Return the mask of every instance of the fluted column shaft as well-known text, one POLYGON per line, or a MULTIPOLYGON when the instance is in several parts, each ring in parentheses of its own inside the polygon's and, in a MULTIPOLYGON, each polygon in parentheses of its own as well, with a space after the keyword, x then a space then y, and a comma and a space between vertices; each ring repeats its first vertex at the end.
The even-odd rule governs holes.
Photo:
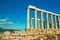
POLYGON ((46 26, 48 30, 49 28, 48 17, 48 13, 46 13, 46 26))
POLYGON ((44 29, 43 24, 43 12, 41 10, 41 16, 40 14, 41 20, 41 28, 44 29))
POLYGON ((40 20, 38 20, 38 26, 37 26, 39 30, 40 28, 40 20))
POLYGON ((26 27, 26 29, 29 29, 29 20, 30 22, 29 17, 29 8, 27 8, 27 19, 26 24, 27 22, 26 27))
POLYGON ((32 29, 32 19, 30 19, 30 29, 32 29))
POLYGON ((58 23, 59 25, 58 25, 60 29, 60 17, 59 15, 58 18, 58 23))
POLYGON ((57 30, 57 25, 56 14, 55 16, 55 26, 57 30))
POLYGON ((51 23, 51 28, 53 28, 52 18, 52 14, 50 15, 51 21, 50 20, 51 23))
POLYGON ((59 17, 59 30, 60 28, 60 15, 59 17))
POLYGON ((37 29, 37 10, 35 10, 34 15, 34 29, 37 29))

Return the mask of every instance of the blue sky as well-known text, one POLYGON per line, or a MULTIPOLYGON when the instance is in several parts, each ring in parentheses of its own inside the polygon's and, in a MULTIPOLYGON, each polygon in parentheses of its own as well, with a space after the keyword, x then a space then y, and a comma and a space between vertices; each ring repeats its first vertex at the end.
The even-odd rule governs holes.
POLYGON ((32 5, 37 7, 38 8, 39 8, 50 11, 54 12, 58 14, 60 13, 60 0, 0 0, 0 19, 9 18, 9 21, 11 21, 15 24, 11 25, 8 25, 10 26, 6 25, 4 27, 4 23, 2 26, 3 28, 8 29, 17 29, 22 30, 20 29, 25 29, 26 25, 26 8, 28 5, 32 5))

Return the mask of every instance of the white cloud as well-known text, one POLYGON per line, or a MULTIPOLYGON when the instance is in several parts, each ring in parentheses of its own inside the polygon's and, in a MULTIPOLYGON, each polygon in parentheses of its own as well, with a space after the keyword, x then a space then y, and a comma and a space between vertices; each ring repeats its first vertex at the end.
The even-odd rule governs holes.
POLYGON ((3 18, 5 19, 0 19, 0 24, 13 24, 13 22, 5 22, 10 19, 8 18, 3 18))
POLYGON ((0 19, 0 22, 4 22, 10 19, 8 18, 3 18, 5 19, 0 19))
POLYGON ((13 22, 5 22, 5 24, 13 24, 13 22))

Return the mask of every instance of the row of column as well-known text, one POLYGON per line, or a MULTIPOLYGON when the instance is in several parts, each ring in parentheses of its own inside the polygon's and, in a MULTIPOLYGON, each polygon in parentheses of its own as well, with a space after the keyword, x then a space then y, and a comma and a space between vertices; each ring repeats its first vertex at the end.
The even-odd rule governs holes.
MULTIPOLYGON (((27 19, 26 23, 27 21, 26 29, 30 29, 31 28, 30 25, 30 10, 31 9, 27 8, 27 19)), ((35 10, 34 13, 34 29, 37 29, 37 10, 35 10)), ((44 26, 43 21, 43 11, 41 11, 40 18, 41 24, 41 28, 44 29, 44 27, 43 24, 44 26)), ((46 13, 46 25, 47 29, 49 29, 49 25, 48 18, 48 13, 46 13)), ((56 15, 54 15, 54 18, 56 30, 58 27, 57 26, 57 22, 56 15)), ((52 13, 50 16, 50 20, 51 26, 53 29, 52 17, 52 13)), ((60 20, 59 19, 60 19, 58 15, 58 20, 59 22, 58 23, 59 25, 58 26, 60 27, 60 20)))
MULTIPOLYGON (((33 23, 34 18, 30 18, 30 29, 31 29, 34 22, 33 23)), ((37 19, 37 25, 34 27, 38 28, 40 28, 40 19, 37 19), (37 26, 38 27, 36 27, 36 26, 37 26)), ((35 28, 34 28, 34 29, 35 29, 35 28)))

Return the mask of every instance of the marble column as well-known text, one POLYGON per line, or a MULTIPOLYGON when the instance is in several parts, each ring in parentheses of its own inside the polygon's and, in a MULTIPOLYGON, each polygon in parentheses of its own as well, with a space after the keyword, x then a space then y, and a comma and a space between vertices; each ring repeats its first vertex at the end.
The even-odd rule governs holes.
POLYGON ((52 13, 50 16, 51 20, 50 18, 51 22, 50 20, 51 24, 51 27, 53 30, 54 26, 53 28, 52 17, 52 13))
POLYGON ((30 21, 29 18, 29 10, 31 9, 27 8, 27 18, 26 25, 26 29, 29 29, 29 25, 30 21))
POLYGON ((38 29, 40 29, 40 20, 38 20, 38 25, 37 23, 38 27, 37 25, 38 29))
POLYGON ((41 16, 40 14, 41 20, 41 28, 44 29, 43 22, 43 12, 41 10, 41 16))
POLYGON ((55 16, 55 26, 57 30, 57 25, 56 14, 55 16))
POLYGON ((30 19, 30 29, 32 29, 32 19, 30 19))
POLYGON ((48 13, 46 13, 46 26, 48 30, 49 28, 48 17, 48 13))
POLYGON ((58 26, 60 30, 60 16, 58 16, 58 23, 59 25, 58 26))
POLYGON ((60 28, 60 15, 59 17, 59 30, 60 28))
POLYGON ((37 29, 37 10, 35 10, 34 15, 34 29, 37 29))

